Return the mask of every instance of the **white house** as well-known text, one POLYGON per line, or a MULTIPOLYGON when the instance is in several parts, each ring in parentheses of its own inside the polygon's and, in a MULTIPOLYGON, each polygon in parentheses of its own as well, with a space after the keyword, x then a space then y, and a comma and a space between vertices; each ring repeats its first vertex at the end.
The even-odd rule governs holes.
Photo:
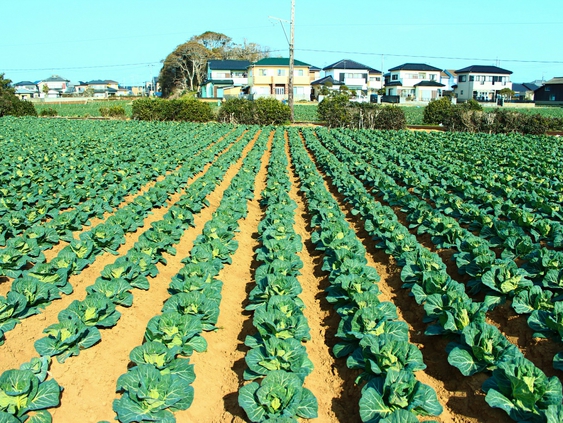
POLYGON ((325 78, 331 76, 333 80, 347 86, 351 90, 361 91, 366 95, 377 92, 383 86, 382 81, 382 72, 370 67, 352 60, 344 59, 323 68, 325 78))
POLYGON ((386 74, 385 83, 386 96, 398 96, 401 103, 408 100, 415 101, 422 101, 427 102, 442 96, 442 92, 445 86, 440 80, 442 71, 441 69, 422 63, 407 63, 390 69, 388 74, 386 74))
POLYGON ((39 81, 37 85, 39 90, 40 96, 42 98, 57 98, 61 96, 63 92, 67 89, 67 86, 70 81, 58 75, 53 75, 46 79, 39 81))
POLYGON ((200 90, 200 97, 205 98, 219 98, 238 97, 242 87, 248 85, 248 67, 251 63, 247 60, 209 60, 207 64, 207 72, 205 80, 201 83, 200 90))
POLYGON ((456 71, 458 77, 458 81, 454 91, 459 101, 474 99, 478 101, 496 101, 499 91, 505 88, 512 89, 512 83, 510 80, 511 71, 494 66, 474 65, 456 71))

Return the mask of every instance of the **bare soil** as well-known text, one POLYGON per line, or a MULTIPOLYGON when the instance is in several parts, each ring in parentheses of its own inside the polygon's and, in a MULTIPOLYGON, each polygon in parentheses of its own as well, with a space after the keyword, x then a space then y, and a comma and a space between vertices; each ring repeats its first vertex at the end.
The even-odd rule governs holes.
MULTIPOLYGON (((195 239, 218 206, 225 190, 242 164, 240 159, 228 171, 223 181, 208 198, 210 205, 195 217, 195 227, 187 230, 176 248, 177 256, 166 256, 167 265, 159 265, 159 276, 150 280, 151 288, 147 291, 135 290, 133 306, 128 308, 119 307, 122 317, 114 328, 102 330, 102 342, 61 364, 54 359, 49 374, 64 387, 60 406, 51 410, 54 423, 76 422, 93 423, 103 420, 113 421, 112 401, 119 396, 115 391, 117 378, 126 371, 129 364, 129 352, 142 342, 147 322, 161 311, 162 304, 169 296, 167 289, 172 277, 182 268, 181 259, 188 255, 195 239)), ((218 278, 224 283, 217 331, 204 333, 208 346, 207 352, 194 354, 191 359, 196 372, 194 403, 188 410, 175 413, 178 422, 216 423, 230 422, 239 423, 247 421, 245 414, 238 404, 238 390, 245 382, 243 378, 246 335, 253 332, 250 313, 244 310, 248 294, 254 285, 255 249, 259 245, 257 227, 264 213, 259 204, 260 194, 265 186, 269 149, 256 179, 253 199, 248 202, 249 212, 246 218, 240 221, 240 230, 237 234, 238 249, 232 258, 233 263, 224 267, 218 278)), ((301 235, 304 246, 300 254, 304 266, 299 278, 303 291, 300 297, 306 305, 305 314, 309 324, 312 339, 306 343, 307 352, 314 365, 314 372, 306 378, 305 386, 316 395, 319 405, 319 423, 360 423, 359 408, 360 388, 354 382, 358 372, 348 370, 344 359, 336 359, 332 353, 339 318, 325 298, 324 291, 328 284, 327 275, 321 269, 321 257, 310 240, 311 227, 305 201, 298 192, 299 180, 289 166, 290 177, 293 183, 290 194, 297 204, 295 230, 301 235)), ((445 423, 510 422, 504 412, 488 407, 480 388, 486 376, 463 377, 458 370, 448 364, 445 349, 448 339, 424 335, 423 310, 401 286, 400 271, 393 258, 376 248, 357 217, 353 216, 327 181, 327 187, 340 202, 349 222, 365 246, 369 265, 375 267, 380 276, 381 301, 392 301, 398 308, 399 316, 410 325, 410 341, 422 350, 427 369, 416 374, 419 380, 435 389, 445 412, 435 420, 445 423)), ((105 253, 80 274, 72 277, 73 293, 53 303, 40 314, 26 319, 6 335, 6 342, 0 349, 0 372, 18 367, 37 355, 33 345, 47 326, 57 322, 57 314, 75 300, 81 300, 86 296, 85 288, 92 284, 106 265, 114 262, 117 257, 105 253)), ((490 320, 506 331, 512 341, 535 359, 542 356, 540 347, 546 343, 531 340, 525 333, 529 328, 515 323, 508 310, 499 310, 490 320)), ((145 225, 134 234, 128 234, 126 244, 119 249, 119 255, 125 255, 143 232, 149 229, 152 222, 162 218, 171 204, 179 198, 180 193, 170 200, 167 207, 156 209, 145 220, 145 225)), ((245 157, 253 143, 242 152, 245 157)))

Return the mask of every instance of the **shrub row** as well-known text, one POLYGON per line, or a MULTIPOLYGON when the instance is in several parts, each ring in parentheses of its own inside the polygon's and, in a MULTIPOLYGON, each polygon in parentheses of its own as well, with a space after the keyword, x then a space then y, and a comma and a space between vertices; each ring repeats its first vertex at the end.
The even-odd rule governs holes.
POLYGON ((27 101, 23 101, 14 95, 8 92, 0 92, 0 117, 9 115, 14 116, 37 116, 37 112, 35 108, 31 102, 27 101))
POLYGON ((245 124, 270 125, 278 125, 290 122, 290 110, 289 106, 284 104, 277 100, 272 98, 262 98, 252 101, 241 99, 228 99, 221 107, 218 114, 217 120, 224 123, 245 124))
POLYGON ((319 105, 317 111, 319 119, 327 124, 328 127, 344 127, 354 129, 379 129, 398 130, 406 128, 406 119, 403 110, 396 106, 383 106, 376 104, 350 102, 347 94, 336 94, 325 98, 319 105))
POLYGON ((214 117, 210 104, 193 99, 166 100, 160 99, 140 99, 134 101, 132 105, 132 119, 138 120, 159 121, 178 121, 207 122, 212 121, 214 117))
POLYGON ((457 105, 451 104, 450 98, 443 98, 430 102, 424 111, 424 124, 441 124, 449 131, 467 132, 474 133, 478 132, 495 133, 516 133, 540 135, 550 131, 563 129, 563 119, 546 117, 536 114, 530 115, 504 109, 500 109, 490 112, 484 112, 480 104, 473 100, 457 105))

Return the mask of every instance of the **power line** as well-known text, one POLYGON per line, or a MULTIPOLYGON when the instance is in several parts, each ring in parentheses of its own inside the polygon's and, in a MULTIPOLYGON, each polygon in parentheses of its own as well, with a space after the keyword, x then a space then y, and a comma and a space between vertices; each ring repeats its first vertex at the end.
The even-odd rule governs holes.
MULTIPOLYGON (((307 52, 324 53, 353 55, 365 55, 380 56, 382 55, 392 57, 408 57, 420 59, 430 59, 453 60, 483 61, 496 62, 499 60, 503 62, 527 63, 548 64, 563 64, 563 61, 554 61, 532 60, 517 59, 481 58, 454 57, 442 56, 413 55, 411 54, 396 54, 380 52, 361 52, 345 51, 331 50, 309 49, 295 49, 300 51, 307 52)), ((270 52, 281 52, 286 50, 284 49, 280 49, 276 50, 270 50, 270 52)))

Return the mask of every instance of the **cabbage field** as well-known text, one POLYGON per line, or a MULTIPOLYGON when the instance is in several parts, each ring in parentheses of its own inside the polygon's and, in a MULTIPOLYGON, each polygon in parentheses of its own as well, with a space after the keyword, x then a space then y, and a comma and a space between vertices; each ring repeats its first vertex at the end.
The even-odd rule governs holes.
POLYGON ((454 422, 562 422, 563 332, 563 149, 559 137, 396 131, 357 131, 338 129, 124 121, 97 121, 3 117, 0 121, 0 354, 0 423, 128 422, 323 422, 365 423, 454 422))

